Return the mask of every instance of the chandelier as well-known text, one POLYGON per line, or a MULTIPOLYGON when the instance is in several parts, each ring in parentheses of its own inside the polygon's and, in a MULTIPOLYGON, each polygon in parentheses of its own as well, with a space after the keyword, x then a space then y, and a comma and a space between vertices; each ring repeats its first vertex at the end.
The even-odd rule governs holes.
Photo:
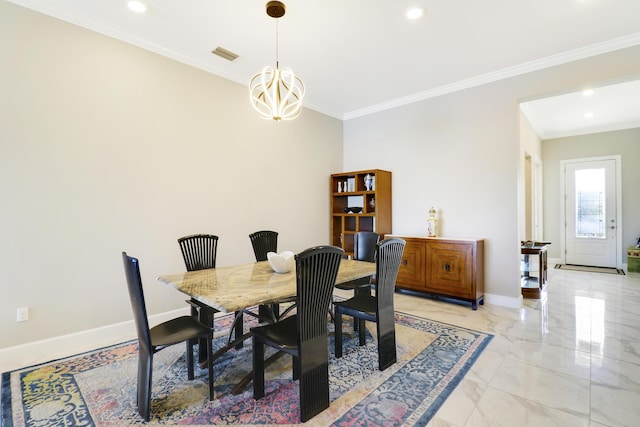
POLYGON ((305 89, 302 81, 290 68, 280 69, 278 59, 278 32, 277 19, 285 15, 285 5, 279 1, 269 1, 266 5, 266 11, 269 16, 276 19, 276 69, 267 66, 259 73, 253 76, 249 85, 251 103, 261 117, 267 119, 272 119, 276 121, 293 119, 299 116, 302 106, 302 100, 305 89))

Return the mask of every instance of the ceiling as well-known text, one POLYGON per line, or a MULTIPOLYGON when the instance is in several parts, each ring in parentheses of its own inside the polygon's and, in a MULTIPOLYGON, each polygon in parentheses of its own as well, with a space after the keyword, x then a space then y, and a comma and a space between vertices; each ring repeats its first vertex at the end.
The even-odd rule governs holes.
MULTIPOLYGON (((619 49, 640 44, 640 0, 395 0, 289 0, 285 17, 278 19, 280 68, 293 68, 306 84, 305 107, 345 120, 481 84, 619 49), (410 21, 404 16, 408 8, 416 5, 424 7, 424 16, 410 21)), ((124 0, 8 0, 15 3, 133 44, 245 85, 266 65, 275 66, 275 43, 276 21, 265 14, 266 0, 144 0, 148 7, 145 13, 137 14, 128 9, 124 0), (238 54, 239 58, 231 62, 210 53, 218 46, 238 54)), ((529 104, 524 112, 541 135, 559 135, 567 132, 562 126, 576 127, 576 119, 562 112, 583 110, 573 102, 584 101, 574 94, 529 104), (569 106, 555 106, 554 101, 571 102, 569 106)), ((589 101, 621 102, 620 91, 612 90, 589 101)), ((623 121, 640 123, 640 113, 633 118, 625 117, 623 121)), ((622 90, 623 100, 628 98, 628 87, 622 90)), ((639 91, 637 82, 631 89, 639 91)))
POLYGON ((541 139, 545 139, 633 128, 640 128, 640 79, 626 82, 598 87, 585 88, 585 91, 564 94, 521 103, 521 109, 541 139))

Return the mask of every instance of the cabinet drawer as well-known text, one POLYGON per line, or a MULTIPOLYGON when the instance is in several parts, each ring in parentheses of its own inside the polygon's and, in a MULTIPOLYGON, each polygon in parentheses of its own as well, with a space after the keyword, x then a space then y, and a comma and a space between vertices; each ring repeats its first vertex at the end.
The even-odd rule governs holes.
POLYGON ((472 245, 461 243, 430 243, 427 248, 427 275, 428 291, 438 292, 453 296, 457 296, 465 298, 475 298, 475 293, 473 287, 473 249, 472 245))
POLYGON ((413 285, 409 287, 423 289, 425 285, 425 258, 426 248, 424 242, 418 241, 406 240, 406 244, 404 250, 400 267, 398 274, 397 281, 398 285, 413 285))

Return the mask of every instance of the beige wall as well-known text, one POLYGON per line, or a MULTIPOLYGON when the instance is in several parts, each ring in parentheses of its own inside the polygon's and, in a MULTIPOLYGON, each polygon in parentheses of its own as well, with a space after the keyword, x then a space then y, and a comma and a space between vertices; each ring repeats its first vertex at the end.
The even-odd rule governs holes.
POLYGON ((0 348, 131 320, 120 258, 122 249, 140 258, 151 311, 158 313, 185 306, 181 295, 154 282, 157 275, 184 269, 175 238, 193 232, 211 232, 221 236, 219 264, 224 265, 252 260, 247 233, 263 227, 281 231, 280 249, 296 250, 329 240, 328 175, 337 171, 381 168, 393 171, 393 233, 424 234, 428 209, 433 205, 440 211, 443 236, 485 238, 487 302, 515 306, 519 304, 519 249, 521 166, 519 99, 577 89, 588 84, 640 74, 640 46, 434 98, 342 123, 307 109, 297 121, 276 124, 258 119, 249 105, 245 87, 123 43, 0 1, 0 204, 0 266, 2 294, 0 301, 0 348), (31 322, 15 323, 16 307, 31 306, 31 322))
MULTIPOLYGON (((638 188, 640 177, 640 128, 545 140, 541 143, 544 162, 545 229, 545 233, 551 240, 560 242, 561 224, 561 170, 560 161, 565 160, 614 155, 621 155, 622 225, 623 234, 620 249, 623 255, 622 260, 626 265, 626 248, 635 244, 640 234, 640 192, 638 188)), ((560 258, 560 245, 552 245, 549 249, 549 257, 560 258)))
POLYGON ((211 233, 220 235, 218 265, 251 262, 254 258, 247 234, 262 228, 280 231, 280 249, 301 250, 312 245, 329 243, 328 174, 342 171, 342 121, 306 109, 298 120, 278 123, 259 119, 248 101, 247 88, 169 59, 0 0, 0 273, 0 348, 130 320, 131 314, 120 254, 123 250, 140 259, 150 313, 157 313, 185 306, 184 296, 156 282, 156 276, 185 270, 176 239, 190 233, 211 233), (31 321, 16 324, 16 307, 30 306, 31 321))
MULTIPOLYGON (((371 164, 393 171, 393 234, 425 234, 425 222, 431 205, 435 206, 442 215, 442 235, 452 237, 472 237, 485 238, 485 289, 487 302, 503 305, 519 306, 520 296, 519 248, 523 217, 523 169, 521 165, 522 153, 536 142, 521 142, 519 101, 549 94, 578 90, 598 82, 637 77, 640 72, 640 47, 634 47, 531 73, 355 119, 345 122, 345 169, 359 169, 371 164)), ((543 157, 544 169, 551 167, 543 157)), ((554 236, 548 236, 545 229, 544 238, 554 240, 554 236)), ((634 161, 624 157, 623 164, 634 161)))

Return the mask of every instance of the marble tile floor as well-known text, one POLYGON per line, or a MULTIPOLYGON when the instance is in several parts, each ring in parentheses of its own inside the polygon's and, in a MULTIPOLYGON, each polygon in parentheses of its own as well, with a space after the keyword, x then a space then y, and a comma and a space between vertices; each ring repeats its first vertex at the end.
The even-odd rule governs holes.
POLYGON ((560 270, 550 268, 547 287, 540 300, 524 299, 521 309, 510 309, 486 304, 473 312, 468 305, 460 305, 397 293, 395 303, 396 310, 495 334, 494 338, 467 375, 429 423, 427 427, 540 426, 640 426, 640 274, 619 275, 560 270))

